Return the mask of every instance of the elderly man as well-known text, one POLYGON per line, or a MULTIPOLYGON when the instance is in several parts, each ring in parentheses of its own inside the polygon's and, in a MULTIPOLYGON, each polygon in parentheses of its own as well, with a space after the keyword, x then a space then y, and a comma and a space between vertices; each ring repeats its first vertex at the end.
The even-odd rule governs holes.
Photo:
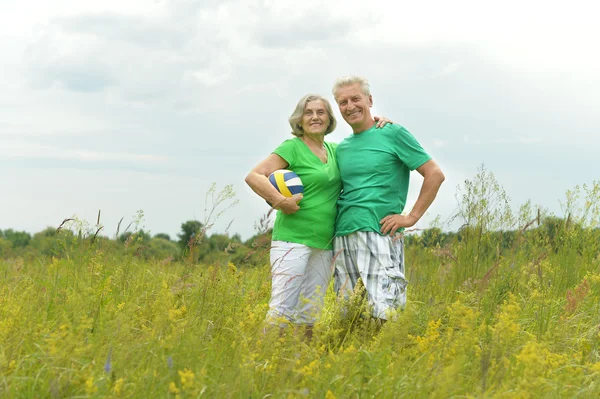
POLYGON ((432 203, 445 177, 438 165, 405 128, 397 124, 389 124, 378 130, 370 111, 373 103, 368 81, 361 76, 348 76, 337 80, 333 87, 333 95, 343 118, 353 128, 353 134, 340 142, 336 153, 342 181, 343 190, 338 201, 338 211, 334 243, 335 260, 335 288, 339 295, 346 298, 352 293, 360 277, 364 286, 373 317, 386 321, 392 313, 405 305, 407 281, 405 277, 404 258, 404 242, 402 236, 396 233, 416 224, 432 203), (411 170, 417 170, 424 178, 418 199, 408 214, 402 214, 406 202, 411 170))

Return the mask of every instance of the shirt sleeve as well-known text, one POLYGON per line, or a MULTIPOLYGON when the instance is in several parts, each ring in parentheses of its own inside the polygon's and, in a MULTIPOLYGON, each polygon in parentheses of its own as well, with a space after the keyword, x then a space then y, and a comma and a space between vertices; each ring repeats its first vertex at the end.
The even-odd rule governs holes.
POLYGON ((289 164, 289 168, 292 169, 294 168, 297 156, 296 155, 296 147, 294 139, 288 139, 281 143, 272 153, 278 155, 282 158, 289 164))
POLYGON ((400 159, 411 171, 418 168, 428 161, 432 159, 431 156, 427 153, 416 139, 408 130, 403 127, 398 125, 398 130, 396 134, 395 149, 396 154, 400 159))

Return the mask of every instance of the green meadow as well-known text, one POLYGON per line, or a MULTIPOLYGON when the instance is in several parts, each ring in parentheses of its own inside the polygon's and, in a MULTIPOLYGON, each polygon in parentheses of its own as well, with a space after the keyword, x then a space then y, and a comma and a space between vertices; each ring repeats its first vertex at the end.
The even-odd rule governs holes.
MULTIPOLYGON (((600 398, 600 182, 571 189, 560 201, 563 213, 556 216, 531 203, 514 206, 493 174, 483 169, 459 187, 456 194, 458 210, 452 222, 463 227, 450 233, 437 221, 423 231, 406 231, 406 266, 409 283, 407 307, 381 328, 368 319, 361 291, 348 303, 339 302, 329 286, 324 311, 311 341, 292 326, 279 330, 262 328, 269 296, 268 232, 263 232, 247 242, 210 233, 211 221, 202 222, 182 247, 168 238, 152 238, 134 227, 130 234, 107 238, 94 226, 71 220, 59 228, 49 229, 25 245, 16 245, 13 232, 0 240, 0 397, 7 398, 538 398, 600 398)), ((224 191, 215 196, 215 218, 234 202, 234 193, 224 191)))

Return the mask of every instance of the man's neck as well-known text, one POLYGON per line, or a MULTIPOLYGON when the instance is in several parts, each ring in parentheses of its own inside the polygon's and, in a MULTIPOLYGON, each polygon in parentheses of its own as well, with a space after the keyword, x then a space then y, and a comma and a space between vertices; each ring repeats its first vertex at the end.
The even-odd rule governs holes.
POLYGON ((351 125, 354 134, 362 133, 363 132, 372 128, 375 124, 375 120, 371 118, 366 121, 367 122, 362 123, 359 125, 351 125))

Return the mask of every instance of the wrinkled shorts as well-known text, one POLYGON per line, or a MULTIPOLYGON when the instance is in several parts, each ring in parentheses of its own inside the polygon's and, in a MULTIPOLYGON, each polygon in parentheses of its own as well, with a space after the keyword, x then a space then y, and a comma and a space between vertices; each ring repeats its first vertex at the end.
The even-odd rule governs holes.
POLYGON ((284 318, 290 322, 298 324, 313 325, 318 318, 323 307, 325 294, 333 273, 333 251, 313 248, 300 244, 281 241, 273 241, 270 252, 272 281, 271 297, 267 316, 267 320, 277 324, 277 319, 284 318))
POLYGON ((388 235, 383 236, 375 232, 360 231, 344 236, 335 238, 334 243, 335 271, 335 290, 340 297, 347 298, 351 296, 360 277, 364 286, 373 317, 386 320, 399 309, 405 308, 406 300, 406 289, 408 282, 405 277, 404 256, 404 239, 400 236, 392 237, 388 235))

